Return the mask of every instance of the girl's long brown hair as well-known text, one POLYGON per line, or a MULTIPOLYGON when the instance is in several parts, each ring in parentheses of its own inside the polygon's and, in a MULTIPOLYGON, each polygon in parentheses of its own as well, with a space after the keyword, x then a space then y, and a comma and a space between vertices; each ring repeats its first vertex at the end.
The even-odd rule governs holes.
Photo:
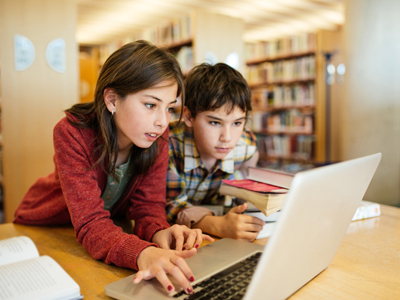
MULTIPOLYGON (((65 111, 76 117, 77 120, 73 120, 67 116, 68 121, 73 125, 80 128, 88 128, 96 131, 96 143, 98 144, 99 158, 92 167, 95 167, 100 164, 108 175, 113 175, 115 169, 118 152, 118 148, 115 123, 111 114, 108 110, 103 97, 103 93, 106 88, 111 88, 115 90, 120 100, 124 101, 128 94, 133 94, 143 90, 148 89, 161 82, 167 80, 172 80, 177 83, 178 87, 177 97, 181 94, 181 105, 183 108, 184 102, 184 86, 182 73, 179 64, 172 54, 168 53, 166 49, 159 48, 146 41, 141 40, 124 45, 114 52, 106 61, 102 68, 96 85, 94 101, 87 103, 82 103, 76 104, 65 111)), ((158 151, 158 143, 154 143, 148 148, 140 148, 133 144, 131 155, 131 161, 133 158, 135 176, 146 173, 154 163, 156 159, 158 151)))

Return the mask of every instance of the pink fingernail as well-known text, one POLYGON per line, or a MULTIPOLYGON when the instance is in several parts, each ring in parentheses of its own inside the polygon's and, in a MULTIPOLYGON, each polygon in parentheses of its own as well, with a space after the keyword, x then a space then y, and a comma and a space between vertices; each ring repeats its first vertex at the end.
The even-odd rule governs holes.
POLYGON ((193 291, 192 287, 188 287, 186 290, 187 294, 192 294, 193 292, 193 291))
POLYGON ((194 281, 194 277, 192 276, 188 279, 192 282, 194 281))
POLYGON ((167 287, 168 291, 172 291, 173 290, 173 286, 170 285, 167 287))
POLYGON ((196 250, 199 246, 197 243, 195 246, 196 250))
POLYGON ((184 247, 183 246, 182 251, 185 251, 186 249, 186 247, 184 247))

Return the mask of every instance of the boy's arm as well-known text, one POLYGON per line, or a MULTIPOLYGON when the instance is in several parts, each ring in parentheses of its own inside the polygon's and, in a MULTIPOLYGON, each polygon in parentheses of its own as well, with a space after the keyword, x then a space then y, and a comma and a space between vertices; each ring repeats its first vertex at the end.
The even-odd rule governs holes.
POLYGON ((239 239, 250 242, 254 240, 262 229, 265 223, 260 219, 255 217, 242 214, 247 208, 247 203, 232 208, 228 213, 223 216, 205 216, 197 223, 193 225, 193 228, 199 228, 204 232, 218 237, 239 239))
POLYGON ((176 168, 170 163, 167 174, 167 204, 166 208, 167 214, 167 218, 168 222, 177 224, 181 225, 185 225, 190 228, 192 227, 192 224, 196 223, 200 220, 205 216, 209 216, 213 215, 212 211, 206 208, 199 206, 194 206, 188 201, 188 197, 185 192, 186 182, 184 176, 180 176, 176 170, 176 168))

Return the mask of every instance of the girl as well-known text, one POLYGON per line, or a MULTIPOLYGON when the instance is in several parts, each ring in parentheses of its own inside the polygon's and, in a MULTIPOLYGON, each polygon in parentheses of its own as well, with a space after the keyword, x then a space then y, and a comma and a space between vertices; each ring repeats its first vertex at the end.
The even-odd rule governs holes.
POLYGON ((99 75, 93 102, 77 104, 66 111, 66 116, 54 127, 55 171, 47 176, 39 178, 24 197, 15 214, 15 223, 39 225, 73 224, 78 242, 95 258, 119 266, 139 270, 133 283, 156 277, 168 292, 173 292, 174 288, 166 273, 173 275, 188 294, 193 291, 189 281, 194 281, 193 275, 184 259, 194 255, 203 238, 212 241, 211 237, 202 234, 200 230, 191 230, 184 226, 171 226, 167 223, 165 214, 166 194, 165 190, 168 159, 168 124, 177 98, 183 91, 182 74, 178 63, 171 54, 144 41, 124 45, 107 59, 99 75), (135 220, 134 235, 125 233, 109 218, 127 215, 130 220, 135 220))

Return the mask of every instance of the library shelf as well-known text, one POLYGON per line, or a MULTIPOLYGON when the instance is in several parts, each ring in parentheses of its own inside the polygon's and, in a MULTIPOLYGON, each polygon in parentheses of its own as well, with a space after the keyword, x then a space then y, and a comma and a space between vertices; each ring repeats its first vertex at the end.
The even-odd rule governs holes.
POLYGON ((315 154, 315 146, 318 141, 316 137, 316 123, 315 118, 317 107, 320 103, 316 97, 317 73, 316 58, 317 54, 315 33, 306 33, 300 36, 285 38, 268 42, 264 41, 246 45, 246 67, 246 75, 252 94, 252 103, 253 109, 250 115, 250 129, 258 136, 258 149, 260 153, 260 165, 273 161, 281 161, 280 168, 284 169, 284 165, 298 162, 306 164, 313 163, 315 154))
POLYGON ((271 57, 267 57, 259 58, 252 60, 245 61, 248 66, 252 65, 256 65, 267 62, 274 62, 282 60, 287 60, 291 59, 298 58, 315 55, 315 51, 307 51, 309 52, 295 53, 288 55, 271 57))

